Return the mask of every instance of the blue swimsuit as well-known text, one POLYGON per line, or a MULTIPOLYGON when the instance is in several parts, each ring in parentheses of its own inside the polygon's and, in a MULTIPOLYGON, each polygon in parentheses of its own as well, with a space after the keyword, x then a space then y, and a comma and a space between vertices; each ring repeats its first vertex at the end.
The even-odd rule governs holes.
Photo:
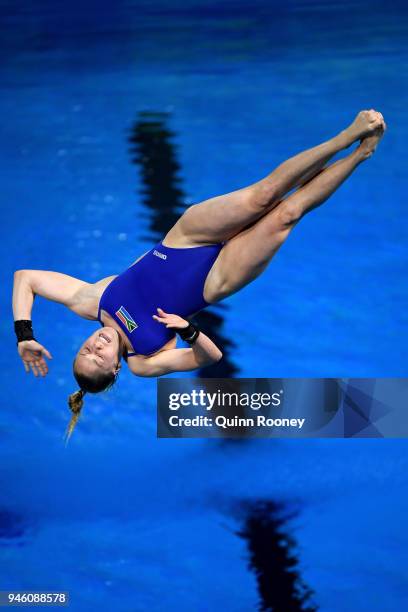
POLYGON ((135 350, 127 356, 139 354, 147 355, 155 352, 175 336, 175 332, 153 318, 152 314, 158 314, 157 307, 161 308, 167 313, 176 314, 184 318, 210 305, 203 297, 203 289, 208 274, 224 243, 188 248, 176 248, 168 247, 159 242, 138 261, 110 282, 101 296, 98 311, 98 319, 101 323, 101 310, 106 311, 124 331, 135 350))

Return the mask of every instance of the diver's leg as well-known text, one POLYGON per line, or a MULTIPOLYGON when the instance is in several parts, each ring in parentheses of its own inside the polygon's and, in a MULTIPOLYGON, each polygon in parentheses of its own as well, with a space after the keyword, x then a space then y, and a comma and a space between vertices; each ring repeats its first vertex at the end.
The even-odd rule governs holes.
POLYGON ((207 278, 204 290, 204 298, 211 303, 219 301, 238 291, 259 276, 269 263, 276 252, 286 239, 293 228, 304 215, 327 200, 333 193, 351 174, 361 162, 371 156, 384 132, 382 127, 375 134, 364 139, 358 148, 346 157, 332 164, 304 186, 280 202, 278 206, 251 226, 229 240, 222 249, 207 278))
POLYGON ((303 183, 319 172, 331 157, 377 127, 382 120, 381 114, 372 110, 360 112, 352 124, 333 138, 317 146, 298 154, 284 162, 265 178, 245 188, 220 196, 215 197, 189 207, 165 237, 164 241, 167 246, 179 247, 196 246, 220 242, 228 240, 272 210, 280 201, 283 195, 299 184, 303 183))

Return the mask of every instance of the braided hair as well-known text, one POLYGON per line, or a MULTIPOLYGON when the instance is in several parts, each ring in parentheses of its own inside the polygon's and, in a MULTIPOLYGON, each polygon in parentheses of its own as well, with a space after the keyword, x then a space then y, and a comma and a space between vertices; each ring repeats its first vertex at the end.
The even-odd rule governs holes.
POLYGON ((79 418, 80 414, 82 408, 84 403, 83 398, 86 392, 84 389, 79 389, 79 390, 70 395, 68 399, 68 403, 72 413, 71 419, 68 426, 65 437, 66 444, 67 443, 72 433, 79 418))

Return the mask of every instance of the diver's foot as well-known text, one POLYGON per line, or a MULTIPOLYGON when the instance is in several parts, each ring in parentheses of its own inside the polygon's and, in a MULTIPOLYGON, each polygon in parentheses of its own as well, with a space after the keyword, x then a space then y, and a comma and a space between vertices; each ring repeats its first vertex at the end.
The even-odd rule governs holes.
POLYGON ((368 136, 364 137, 360 142, 360 146, 356 149, 361 155, 363 160, 370 158, 372 156, 385 132, 385 124, 376 128, 373 133, 368 136))
POLYGON ((381 113, 373 109, 369 110, 364 110, 359 112, 351 125, 342 132, 344 138, 347 146, 350 146, 354 142, 362 139, 374 133, 378 128, 382 128, 383 132, 386 130, 386 125, 383 117, 381 113))

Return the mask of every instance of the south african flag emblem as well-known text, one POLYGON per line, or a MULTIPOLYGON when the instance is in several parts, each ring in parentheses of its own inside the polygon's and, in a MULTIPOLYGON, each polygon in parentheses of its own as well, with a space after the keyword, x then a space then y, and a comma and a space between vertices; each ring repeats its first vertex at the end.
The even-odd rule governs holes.
POLYGON ((121 306, 119 310, 115 313, 116 315, 127 328, 129 332, 131 332, 135 330, 138 326, 131 316, 123 306, 121 306))

